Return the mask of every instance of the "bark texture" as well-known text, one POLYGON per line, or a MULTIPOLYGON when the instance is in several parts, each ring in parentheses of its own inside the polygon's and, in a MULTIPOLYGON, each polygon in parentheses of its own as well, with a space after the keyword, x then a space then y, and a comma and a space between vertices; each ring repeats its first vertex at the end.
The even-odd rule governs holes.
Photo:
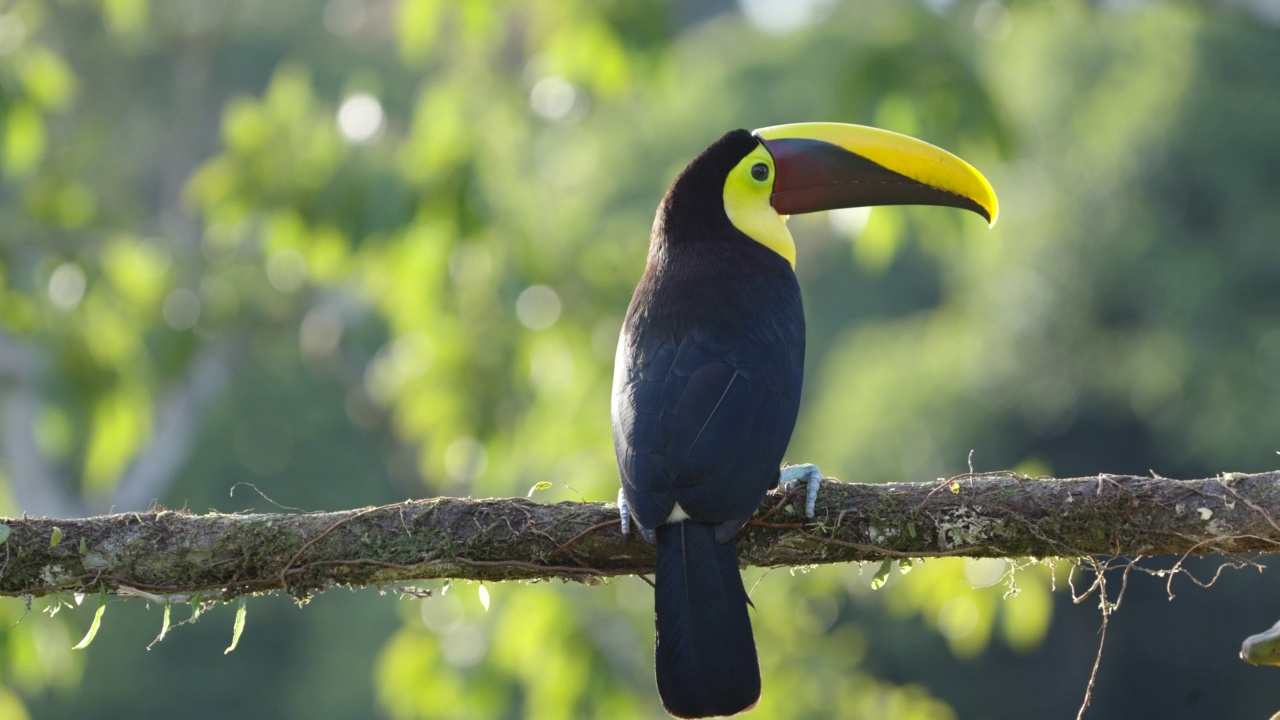
MULTIPOLYGON (((542 503, 520 498, 479 500, 442 498, 331 513, 202 515, 167 510, 72 519, 0 518, 0 596, 39 596, 60 592, 184 595, 224 601, 249 593, 283 590, 300 599, 334 585, 390 585, 401 581, 442 578, 492 581, 546 579, 589 581, 610 575, 651 573, 654 551, 637 533, 622 537, 616 505, 605 503, 542 503)), ((801 493, 769 496, 738 540, 744 565, 791 566, 877 560, 889 557, 1057 557, 1268 553, 1280 551, 1280 471, 1189 480, 1111 475, 1069 479, 1034 479, 1005 474, 969 475, 935 483, 852 484, 824 481, 814 519, 803 518, 801 493)))

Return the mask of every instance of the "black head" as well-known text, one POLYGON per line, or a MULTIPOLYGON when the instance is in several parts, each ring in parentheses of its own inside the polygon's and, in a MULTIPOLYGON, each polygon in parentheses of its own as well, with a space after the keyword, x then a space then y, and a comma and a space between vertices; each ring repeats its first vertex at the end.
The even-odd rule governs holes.
POLYGON ((747 130, 740 129, 728 132, 704 150, 689 163, 675 179, 658 207, 654 227, 654 238, 681 240, 711 237, 734 231, 734 227, 725 211, 724 196, 725 183, 730 171, 754 150, 760 147, 760 141, 747 130))

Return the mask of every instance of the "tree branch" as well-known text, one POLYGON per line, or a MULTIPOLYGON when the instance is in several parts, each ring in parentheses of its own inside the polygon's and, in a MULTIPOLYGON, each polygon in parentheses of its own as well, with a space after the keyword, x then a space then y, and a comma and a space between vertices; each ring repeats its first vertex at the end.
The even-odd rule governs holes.
MULTIPOLYGON (((604 576, 652 573, 654 550, 636 535, 621 537, 616 505, 605 503, 541 504, 521 498, 481 500, 441 498, 333 513, 204 515, 168 510, 73 519, 6 519, 9 535, 0 547, 0 595, 44 595, 60 592, 181 594, 225 601, 249 593, 283 589, 299 599, 334 585, 388 585, 399 581, 445 578, 491 581, 557 578, 589 582, 604 576)), ((918 557, 1059 557, 1268 553, 1280 551, 1280 472, 1190 480, 1110 475, 1071 479, 1028 479, 1008 473, 962 476, 938 483, 850 484, 825 481, 814 520, 803 522, 800 494, 770 495, 738 540, 741 559, 746 565, 787 566, 918 557)))

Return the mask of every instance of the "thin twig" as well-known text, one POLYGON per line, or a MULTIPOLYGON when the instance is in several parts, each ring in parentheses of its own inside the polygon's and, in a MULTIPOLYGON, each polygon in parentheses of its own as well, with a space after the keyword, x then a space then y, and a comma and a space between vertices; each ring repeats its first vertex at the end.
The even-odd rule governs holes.
POLYGON ((335 529, 352 521, 383 509, 382 507, 373 507, 360 511, 336 521, 306 543, 293 555, 280 572, 280 584, 287 589, 287 583, 285 576, 291 569, 296 561, 311 547, 335 529))
POLYGON ((599 529, 617 524, 621 524, 621 518, 604 521, 593 525, 585 529, 560 545, 547 556, 553 557, 589 534, 594 531, 599 529))

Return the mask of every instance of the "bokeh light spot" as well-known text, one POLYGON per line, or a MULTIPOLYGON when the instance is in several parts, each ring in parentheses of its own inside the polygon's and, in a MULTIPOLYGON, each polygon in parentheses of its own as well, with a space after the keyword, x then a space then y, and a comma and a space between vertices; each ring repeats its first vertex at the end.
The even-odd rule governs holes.
POLYGON ((446 661, 455 667, 462 668, 468 668, 477 665, 487 654, 488 647, 486 639, 480 628, 475 623, 464 623, 443 637, 441 647, 442 653, 446 661))
POLYGON ((326 30, 335 36, 349 36, 355 34, 364 26, 367 14, 365 4, 362 0, 330 0, 325 7, 323 15, 323 23, 326 30))
POLYGON ((524 290, 517 299, 516 308, 517 317, 524 326, 532 330, 540 330, 548 328, 556 322, 561 314, 562 306, 559 296, 552 288, 544 285, 534 285, 524 290))
POLYGON ((181 331, 194 327, 199 318, 202 307, 198 296, 191 289, 183 287, 174 290, 165 298, 162 309, 162 313, 165 321, 171 328, 181 331))
POLYGON ((747 20, 758 29, 773 34, 786 34, 819 23, 830 15, 835 0, 740 0, 739 5, 747 20))
POLYGON ((77 263, 71 262, 64 262, 57 267, 51 275, 48 285, 48 292, 50 299, 57 308, 64 311, 72 310, 80 303, 84 296, 87 285, 86 275, 77 263))
POLYGON ((288 249, 272 255, 267 264, 267 272, 268 280, 273 287, 280 292, 291 293, 299 290, 307 278, 308 270, 306 260, 296 250, 288 249))
POLYGON ((853 208, 843 208, 832 210, 827 213, 829 223, 832 230, 837 234, 844 237, 857 237, 866 228, 872 212, 872 207, 857 207, 853 208))
POLYGON ((977 627, 979 616, 979 611, 973 600, 966 596, 957 596, 944 604, 938 612, 937 621, 939 631, 950 640, 956 641, 966 639, 977 627))
POLYGON ((26 28, 24 23, 17 13, 11 13, 0 15, 0 55, 9 55, 15 52, 22 44, 26 36, 26 28))
POLYGON ((982 588, 991 586, 999 582, 1004 577, 1008 567, 1008 560, 1001 558, 968 558, 965 562, 964 573, 967 580, 973 588, 982 588))
POLYGON ((533 87, 530 93, 530 105, 534 112, 541 117, 548 120, 563 120, 568 119, 578 100, 578 91, 573 85, 563 78, 554 75, 542 78, 533 87))
POLYGON ((484 446, 477 440, 471 437, 461 437, 451 443, 446 451, 444 460, 446 473, 450 479, 456 482, 467 482, 483 474, 487 466, 487 452, 484 446))
POLYGON ((382 129, 384 122, 384 113, 381 103, 369 93, 356 93, 344 100, 337 113, 337 124, 344 138, 355 144, 362 144, 374 138, 382 129))
POLYGON ((300 348, 306 356, 319 357, 331 354, 337 348, 343 333, 343 325, 336 311, 326 307, 314 307, 306 315, 301 322, 299 330, 300 348))

